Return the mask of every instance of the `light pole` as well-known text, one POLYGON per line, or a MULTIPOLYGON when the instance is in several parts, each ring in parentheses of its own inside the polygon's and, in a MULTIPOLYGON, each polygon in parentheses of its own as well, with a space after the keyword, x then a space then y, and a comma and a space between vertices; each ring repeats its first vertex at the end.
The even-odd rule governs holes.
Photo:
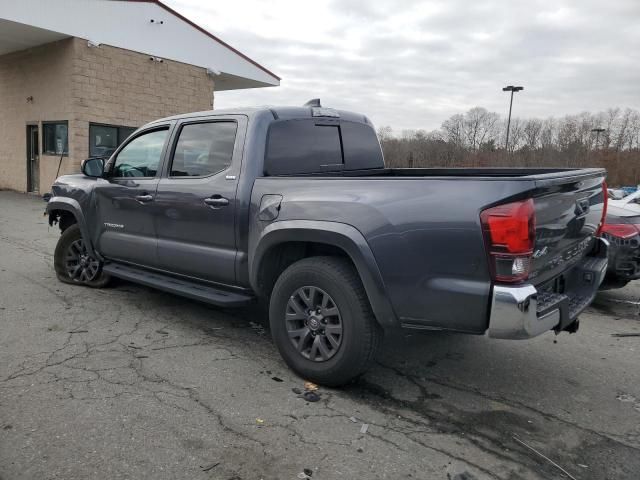
POLYGON ((599 127, 597 128, 595 128, 591 129, 591 132, 595 132, 596 134, 596 143, 595 148, 596 152, 598 150, 599 142, 599 137, 600 133, 602 133, 606 131, 606 129, 599 127))
POLYGON ((525 88, 521 86, 514 86, 510 85, 503 88, 502 90, 506 92, 511 92, 510 99, 510 103, 508 119, 506 138, 505 149, 508 153, 509 136, 510 128, 510 122, 512 109, 513 97, 514 92, 519 92, 525 88))

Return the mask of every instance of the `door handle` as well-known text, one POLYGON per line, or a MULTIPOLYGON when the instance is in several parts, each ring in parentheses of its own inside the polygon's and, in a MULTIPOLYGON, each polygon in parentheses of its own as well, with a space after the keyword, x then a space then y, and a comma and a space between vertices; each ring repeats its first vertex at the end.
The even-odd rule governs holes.
POLYGON ((153 200, 153 195, 149 194, 142 194, 144 195, 139 195, 134 198, 138 201, 138 202, 143 203, 149 202, 153 200))
POLYGON ((216 194, 211 197, 207 198, 204 199, 204 203, 214 208, 217 208, 229 205, 229 201, 228 199, 216 194))

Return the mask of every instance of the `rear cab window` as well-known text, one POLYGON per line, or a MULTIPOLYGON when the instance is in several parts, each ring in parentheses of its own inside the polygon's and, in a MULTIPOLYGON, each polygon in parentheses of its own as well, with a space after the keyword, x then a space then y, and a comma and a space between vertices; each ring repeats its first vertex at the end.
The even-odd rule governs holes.
POLYGON ((381 149, 374 129, 368 124, 346 121, 320 119, 296 119, 273 122, 269 128, 265 158, 265 175, 290 175, 378 168, 383 168, 384 164, 381 149))

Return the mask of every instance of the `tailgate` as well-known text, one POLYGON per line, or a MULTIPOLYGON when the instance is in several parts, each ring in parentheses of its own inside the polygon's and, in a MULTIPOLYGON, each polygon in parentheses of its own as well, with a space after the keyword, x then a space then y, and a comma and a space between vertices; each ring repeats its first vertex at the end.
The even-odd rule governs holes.
POLYGON ((534 249, 529 278, 535 284, 539 285, 572 267, 590 251, 594 241, 594 236, 602 219, 605 202, 603 183, 605 176, 605 170, 591 170, 587 173, 573 175, 569 174, 564 178, 551 178, 537 181, 534 193, 534 200, 536 224, 534 249))

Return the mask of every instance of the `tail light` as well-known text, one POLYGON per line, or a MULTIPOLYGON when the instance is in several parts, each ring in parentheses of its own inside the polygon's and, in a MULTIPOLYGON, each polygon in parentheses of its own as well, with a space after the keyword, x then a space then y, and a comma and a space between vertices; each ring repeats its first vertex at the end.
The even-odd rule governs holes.
POLYGON ((494 281, 511 283, 523 281, 528 278, 535 239, 535 214, 534 203, 532 199, 520 201, 501 205, 487 209, 481 212, 480 216, 485 238, 485 242, 490 261, 490 267, 494 281))
POLYGON ((602 184, 603 194, 603 208, 602 215, 600 223, 596 232, 596 236, 600 236, 603 231, 604 225, 605 227, 606 218, 608 203, 608 190, 607 185, 605 180, 602 184))
POLYGON ((606 234, 617 238, 624 239, 628 239, 634 237, 640 233, 640 225, 628 224, 604 224, 601 228, 599 232, 601 234, 606 234))

